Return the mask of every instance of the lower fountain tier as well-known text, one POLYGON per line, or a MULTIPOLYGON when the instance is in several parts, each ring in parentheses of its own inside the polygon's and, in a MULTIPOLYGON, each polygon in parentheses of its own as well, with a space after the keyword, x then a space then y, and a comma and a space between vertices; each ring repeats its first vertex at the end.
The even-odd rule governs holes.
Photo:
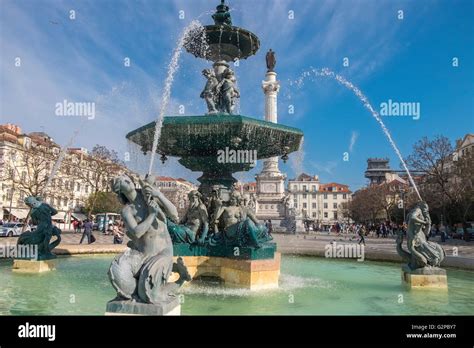
MULTIPOLYGON (((202 193, 207 193, 213 185, 219 185, 229 189, 236 180, 232 177, 232 173, 249 170, 255 166, 255 161, 277 156, 285 156, 299 149, 304 133, 299 129, 239 115, 207 115, 205 116, 172 116, 164 117, 159 142, 156 152, 162 155, 163 160, 168 156, 180 157, 179 162, 188 169, 204 173, 199 179, 202 185, 200 189, 202 193)), ((155 130, 155 122, 152 122, 127 134, 127 139, 139 145, 144 153, 151 151, 155 130)))

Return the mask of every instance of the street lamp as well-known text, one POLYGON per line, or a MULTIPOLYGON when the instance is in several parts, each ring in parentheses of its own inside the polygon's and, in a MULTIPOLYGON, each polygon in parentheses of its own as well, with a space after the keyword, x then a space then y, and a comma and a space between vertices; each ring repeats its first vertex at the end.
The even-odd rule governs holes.
MULTIPOLYGON (((13 199, 15 188, 15 172, 13 168, 11 170, 12 181, 12 185, 10 193, 10 199, 9 216, 9 220, 11 223, 12 219, 12 207, 13 199)), ((13 166, 14 168, 17 157, 17 155, 16 151, 12 151, 10 155, 10 157, 12 164, 12 168, 13 166)))

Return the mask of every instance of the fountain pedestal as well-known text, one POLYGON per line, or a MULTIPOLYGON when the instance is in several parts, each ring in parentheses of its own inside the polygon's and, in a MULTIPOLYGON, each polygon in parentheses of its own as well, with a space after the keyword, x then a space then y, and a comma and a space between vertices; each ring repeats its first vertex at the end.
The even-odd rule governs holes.
POLYGON ((431 288, 438 289, 448 289, 446 270, 441 268, 435 267, 430 267, 420 268, 415 270, 411 270, 406 264, 402 268, 402 281, 405 285, 411 289, 427 289, 431 288))
POLYGON ((152 316, 177 316, 181 315, 181 305, 178 297, 172 296, 167 303, 153 304, 141 303, 133 301, 116 300, 108 301, 105 315, 110 316, 145 316, 143 315, 152 316))
POLYGON ((34 260, 14 259, 13 266, 12 270, 17 273, 31 273, 29 274, 41 273, 56 270, 56 265, 55 260, 34 260))

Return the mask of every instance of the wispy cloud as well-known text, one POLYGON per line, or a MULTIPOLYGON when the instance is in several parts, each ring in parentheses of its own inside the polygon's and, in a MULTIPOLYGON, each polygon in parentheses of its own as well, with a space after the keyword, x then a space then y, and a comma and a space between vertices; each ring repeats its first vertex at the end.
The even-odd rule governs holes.
POLYGON ((335 170, 338 164, 336 161, 330 161, 322 163, 320 162, 311 161, 311 163, 312 167, 316 169, 318 172, 325 173, 332 175, 334 174, 334 170, 335 170))
POLYGON ((349 152, 352 152, 357 140, 359 133, 356 131, 352 131, 350 141, 349 148, 349 152))

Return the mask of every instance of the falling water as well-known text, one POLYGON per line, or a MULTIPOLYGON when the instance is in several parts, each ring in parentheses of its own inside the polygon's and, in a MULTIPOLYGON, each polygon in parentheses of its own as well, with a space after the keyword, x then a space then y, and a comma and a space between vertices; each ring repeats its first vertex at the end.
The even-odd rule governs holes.
POLYGON ((162 95, 160 109, 155 125, 155 129, 148 173, 150 176, 152 170, 157 147, 161 132, 163 117, 170 99, 172 85, 176 71, 179 69, 179 60, 182 50, 182 48, 186 41, 190 37, 201 37, 201 42, 204 42, 203 38, 205 33, 203 27, 199 21, 193 20, 189 25, 185 27, 181 35, 173 52, 171 60, 168 66, 168 71, 162 95))
POLYGON ((299 88, 303 83, 305 78, 310 76, 311 73, 318 77, 329 77, 333 78, 338 82, 347 88, 354 92, 354 93, 362 102, 379 124, 393 149, 400 160, 408 176, 409 180, 411 184, 415 190, 419 199, 422 200, 421 196, 417 187, 406 164, 400 151, 396 145, 389 131, 385 125, 377 111, 373 108, 368 99, 362 92, 362 91, 350 82, 340 75, 336 74, 328 68, 318 69, 313 68, 309 71, 305 72, 301 75, 299 79, 294 82, 299 88))
POLYGON ((302 137, 299 148, 295 155, 290 158, 290 164, 295 174, 295 176, 298 176, 303 173, 303 166, 305 153, 304 150, 304 137, 302 137))

